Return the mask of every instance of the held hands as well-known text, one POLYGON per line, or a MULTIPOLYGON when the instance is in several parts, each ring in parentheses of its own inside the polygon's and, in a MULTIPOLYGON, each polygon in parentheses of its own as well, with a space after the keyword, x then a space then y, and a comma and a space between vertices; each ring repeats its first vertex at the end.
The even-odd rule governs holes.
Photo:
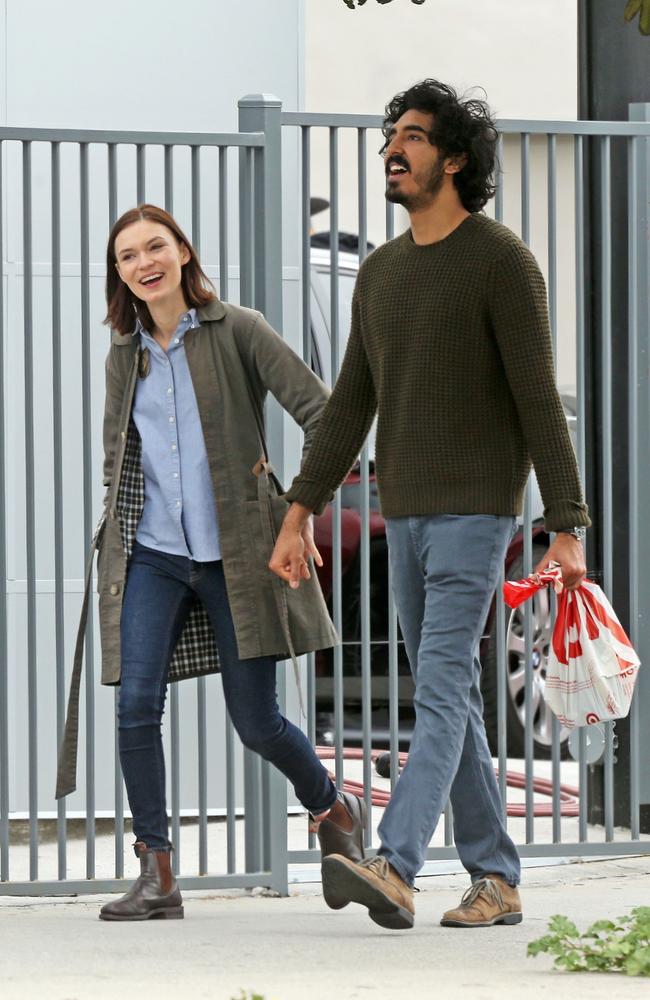
POLYGON ((552 561, 557 562, 561 565, 564 586, 568 590, 575 590, 586 577, 587 570, 582 543, 572 535, 564 533, 558 533, 543 559, 538 564, 535 568, 536 573, 542 572, 552 561))
POLYGON ((292 589, 298 589, 301 579, 308 580, 311 576, 307 560, 310 555, 318 567, 324 564, 314 541, 312 519, 309 510, 301 505, 293 503, 287 514, 277 539, 269 564, 269 569, 288 583, 292 589))

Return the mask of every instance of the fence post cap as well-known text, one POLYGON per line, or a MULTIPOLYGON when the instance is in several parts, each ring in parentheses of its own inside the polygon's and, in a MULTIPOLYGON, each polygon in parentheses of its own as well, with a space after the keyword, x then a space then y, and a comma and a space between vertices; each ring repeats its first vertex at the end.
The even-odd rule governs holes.
POLYGON ((263 106, 266 107, 281 107, 282 103, 279 98, 272 94, 261 93, 263 94, 249 94, 239 99, 238 106, 257 107, 263 106))

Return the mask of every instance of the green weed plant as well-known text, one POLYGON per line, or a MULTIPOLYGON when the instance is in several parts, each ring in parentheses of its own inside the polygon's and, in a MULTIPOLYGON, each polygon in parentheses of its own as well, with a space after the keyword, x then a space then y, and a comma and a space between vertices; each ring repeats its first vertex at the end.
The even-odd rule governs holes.
POLYGON ((628 915, 612 920, 599 920, 592 924, 582 935, 574 924, 563 915, 554 915, 549 922, 549 933, 528 944, 528 956, 532 957, 546 952, 555 956, 554 965, 559 968, 574 972, 620 972, 630 976, 650 976, 650 907, 636 907, 628 915))

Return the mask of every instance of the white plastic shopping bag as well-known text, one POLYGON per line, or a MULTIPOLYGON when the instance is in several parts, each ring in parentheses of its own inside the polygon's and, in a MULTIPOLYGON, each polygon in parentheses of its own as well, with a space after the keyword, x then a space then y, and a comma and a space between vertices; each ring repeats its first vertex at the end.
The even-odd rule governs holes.
POLYGON ((557 614, 548 661, 545 689, 545 701, 565 727, 582 726, 624 717, 628 714, 640 663, 639 659, 607 598, 599 586, 586 580, 574 591, 563 591, 560 566, 552 563, 546 571, 517 582, 507 582, 504 586, 504 600, 514 608, 538 589, 552 583, 558 593, 557 614))

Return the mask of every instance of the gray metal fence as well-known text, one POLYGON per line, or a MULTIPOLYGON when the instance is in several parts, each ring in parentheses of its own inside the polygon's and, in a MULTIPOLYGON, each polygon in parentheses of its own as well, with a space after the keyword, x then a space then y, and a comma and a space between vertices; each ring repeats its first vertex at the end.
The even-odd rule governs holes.
MULTIPOLYGON (((358 262, 367 254, 369 168, 369 146, 379 139, 380 117, 284 113, 278 101, 253 97, 240 101, 240 133, 227 135, 0 130, 0 260, 0 569, 7 583, 0 602, 0 893, 94 892, 119 888, 124 877, 124 801, 112 712, 96 708, 95 637, 89 624, 85 696, 83 788, 71 804, 50 802, 56 748, 61 737, 71 644, 80 602, 82 570, 99 498, 101 376, 106 342, 91 329, 101 319, 102 241, 120 211, 145 198, 163 204, 185 222, 222 297, 260 308, 277 329, 283 329, 282 215, 287 147, 299 157, 301 213, 290 220, 300 239, 300 335, 304 359, 314 359, 315 270, 328 293, 326 378, 335 381, 347 335, 340 277, 351 259, 338 248, 342 191, 356 187, 358 262), (316 266, 310 239, 314 135, 325 134, 329 172, 329 250, 316 266), (70 821, 85 823, 85 863, 69 864, 70 821), (109 745, 112 795, 98 804, 97 757, 103 770, 109 745), (110 826, 112 849, 97 865, 97 822, 110 826), (46 872, 39 857, 50 830, 55 823, 56 857, 46 872), (357 153, 341 173, 340 135, 351 136, 357 153), (14 842, 24 828, 27 847, 14 842)), ((648 197, 650 117, 642 107, 632 123, 501 122, 503 172, 493 212, 530 242, 547 274, 552 327, 566 371, 574 371, 576 444, 581 467, 585 466, 585 347, 587 343, 584 260, 584 146, 596 142, 600 150, 602 316, 606 332, 600 362, 604 420, 600 438, 602 515, 594 529, 602 538, 604 590, 611 592, 613 559, 629 563, 632 639, 643 661, 650 652, 650 630, 646 613, 650 543, 643 523, 649 504, 650 421, 648 383, 648 197), (629 173, 629 349, 630 529, 626 551, 614 551, 612 531, 611 234, 611 149, 623 146, 629 173)), ((539 721, 543 683, 538 608, 515 620, 497 600, 490 624, 494 657, 494 755, 510 829, 525 857, 646 852, 639 815, 650 800, 648 777, 640 767, 650 750, 640 719, 650 713, 650 691, 643 671, 630 719, 630 805, 627 829, 615 827, 616 726, 576 734, 569 747, 556 722, 539 721), (604 772, 604 825, 590 823, 590 772, 604 772), (512 746, 513 714, 522 720, 523 747, 512 746)), ((322 756, 333 758, 336 781, 362 788, 370 808, 366 844, 372 850, 381 806, 395 781, 408 733, 408 690, 377 512, 368 444, 364 447, 353 491, 340 490, 331 508, 331 601, 334 622, 346 641, 330 657, 306 656, 307 732, 314 742, 332 728, 322 756), (350 587, 350 561, 344 561, 342 523, 351 516, 358 521, 359 541, 353 564, 359 583, 350 587), (373 768, 380 745, 390 756, 391 778, 382 780, 373 768), (351 598, 358 602, 357 633, 345 636, 351 598), (348 719, 352 689, 357 710, 352 725, 348 719), (386 722, 377 725, 377 700, 386 722)), ((184 888, 268 885, 283 892, 302 867, 316 864, 319 852, 303 820, 288 819, 285 781, 249 752, 242 754, 223 707, 217 678, 171 688, 168 741, 174 862, 184 888), (181 760, 196 767, 196 775, 181 786, 181 760)), ((527 492, 518 568, 531 572, 536 544, 546 541, 535 519, 535 484, 527 492)), ((269 439, 274 465, 288 476, 298 458, 288 452, 282 414, 269 407, 269 439)), ((452 815, 448 808, 428 852, 431 863, 455 858, 452 815)), ((392 238, 400 221, 387 204, 381 238, 392 238)), ((293 694, 281 675, 280 699, 293 694)))

